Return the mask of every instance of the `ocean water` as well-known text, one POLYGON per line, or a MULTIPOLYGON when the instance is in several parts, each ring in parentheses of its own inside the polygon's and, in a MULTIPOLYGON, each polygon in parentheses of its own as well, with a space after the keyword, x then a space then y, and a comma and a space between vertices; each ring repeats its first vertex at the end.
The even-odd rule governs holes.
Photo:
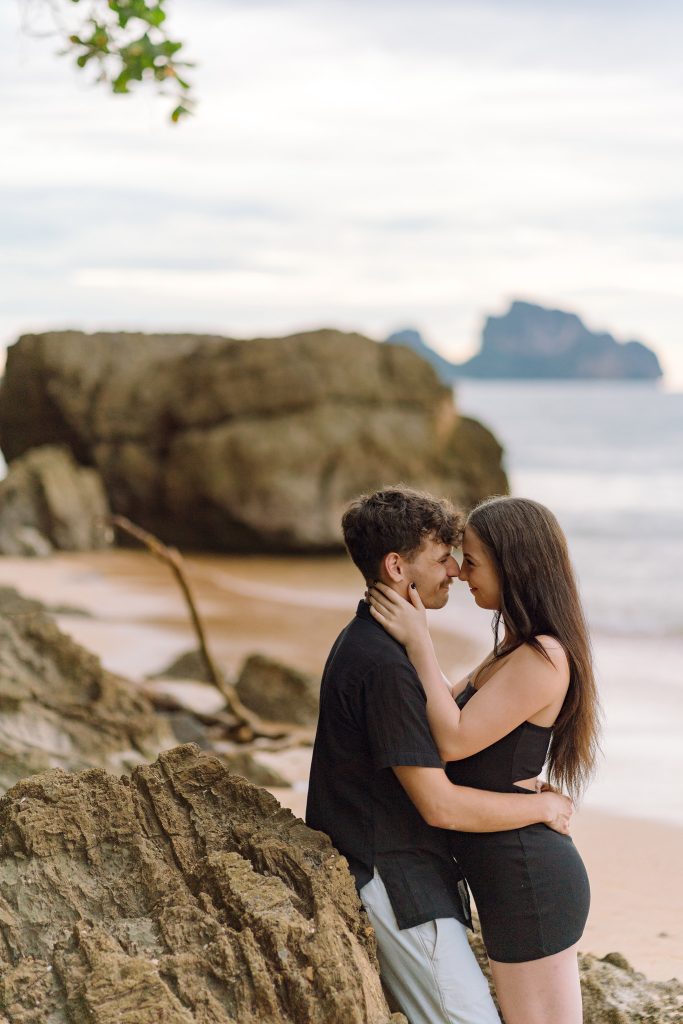
POLYGON ((541 501, 555 512, 567 536, 592 636, 604 712, 603 762, 585 802, 622 813, 655 818, 683 825, 683 483, 683 396, 650 384, 589 382, 462 382, 455 391, 459 409, 489 425, 504 446, 512 493, 541 501))
POLYGON ((667 393, 652 385, 624 383, 472 382, 459 385, 455 396, 460 410, 484 421, 503 443, 513 493, 541 501, 555 511, 568 537, 589 620, 594 630, 614 635, 683 638, 683 394, 667 393))

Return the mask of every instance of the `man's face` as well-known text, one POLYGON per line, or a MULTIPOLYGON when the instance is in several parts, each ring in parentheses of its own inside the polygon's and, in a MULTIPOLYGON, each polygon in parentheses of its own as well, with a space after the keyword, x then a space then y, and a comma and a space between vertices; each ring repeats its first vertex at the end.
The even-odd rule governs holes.
POLYGON ((444 607, 449 598, 450 586, 453 578, 458 576, 460 568, 452 553, 452 547, 440 541, 429 538, 424 541, 417 555, 410 561, 404 559, 403 566, 408 586, 414 582, 423 604, 429 609, 438 609, 444 607))

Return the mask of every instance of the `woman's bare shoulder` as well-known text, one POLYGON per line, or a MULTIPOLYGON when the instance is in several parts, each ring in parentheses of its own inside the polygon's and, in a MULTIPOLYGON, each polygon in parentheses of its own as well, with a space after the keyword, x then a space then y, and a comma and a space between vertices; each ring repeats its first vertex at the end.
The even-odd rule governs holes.
POLYGON ((537 635, 535 638, 542 651, 527 641, 510 654, 510 666, 532 674, 540 683, 541 679, 551 685, 563 685, 569 680, 570 668, 566 651, 558 639, 550 635, 537 635))

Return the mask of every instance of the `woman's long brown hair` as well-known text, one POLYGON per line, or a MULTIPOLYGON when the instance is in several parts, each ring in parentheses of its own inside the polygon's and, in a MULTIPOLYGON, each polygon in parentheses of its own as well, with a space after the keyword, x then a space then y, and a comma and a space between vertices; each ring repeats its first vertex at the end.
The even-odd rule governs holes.
POLYGON ((486 547, 496 567, 501 585, 501 607, 494 617, 494 662, 524 644, 528 644, 549 661, 549 657, 537 639, 538 635, 551 635, 561 643, 569 660, 570 678, 567 694, 554 726, 548 759, 549 779, 576 798, 581 794, 594 771, 599 750, 600 707, 593 670, 589 636, 564 535, 554 515, 544 506, 532 500, 513 497, 488 498, 473 509, 467 521, 486 547), (505 639, 499 644, 498 631, 501 618, 505 627, 505 639))

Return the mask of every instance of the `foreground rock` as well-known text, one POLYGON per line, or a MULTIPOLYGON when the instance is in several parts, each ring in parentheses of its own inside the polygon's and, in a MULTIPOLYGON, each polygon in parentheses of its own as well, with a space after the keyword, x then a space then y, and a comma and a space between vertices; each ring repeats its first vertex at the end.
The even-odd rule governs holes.
POLYGON ((9 464, 7 477, 0 482, 0 554, 16 556, 49 554, 54 549, 72 551, 89 550, 109 546, 110 534, 106 524, 109 511, 106 495, 99 475, 95 470, 78 466, 68 448, 46 445, 31 450, 9 464))
POLYGON ((388 1024, 391 1017, 381 992, 371 934, 359 914, 355 889, 345 863, 325 837, 310 830, 266 793, 231 773, 216 759, 186 745, 161 755, 155 764, 135 769, 131 779, 117 779, 97 769, 74 776, 54 771, 20 782, 0 802, 0 903, 4 941, 0 946, 0 1010, 8 1024, 83 1024, 314 1024, 388 1024))
POLYGON ((63 333, 24 336, 10 348, 0 398, 0 443, 7 458, 14 459, 32 447, 56 440, 68 445, 81 463, 100 469, 112 507, 171 542, 185 546, 219 550, 324 551, 340 547, 340 513, 348 500, 360 492, 400 480, 449 496, 468 507, 482 496, 507 491, 500 446, 484 427, 458 415, 451 393, 425 361, 404 347, 376 343, 358 335, 325 330, 283 338, 242 341, 211 337, 63 333))
POLYGON ((25 776, 56 767, 76 771, 91 767, 100 767, 119 772, 156 756, 160 749, 174 745, 173 735, 164 720, 155 714, 151 703, 136 691, 134 685, 105 672, 98 659, 60 632, 52 620, 37 607, 37 602, 22 599, 13 589, 0 589, 0 793, 25 776))

